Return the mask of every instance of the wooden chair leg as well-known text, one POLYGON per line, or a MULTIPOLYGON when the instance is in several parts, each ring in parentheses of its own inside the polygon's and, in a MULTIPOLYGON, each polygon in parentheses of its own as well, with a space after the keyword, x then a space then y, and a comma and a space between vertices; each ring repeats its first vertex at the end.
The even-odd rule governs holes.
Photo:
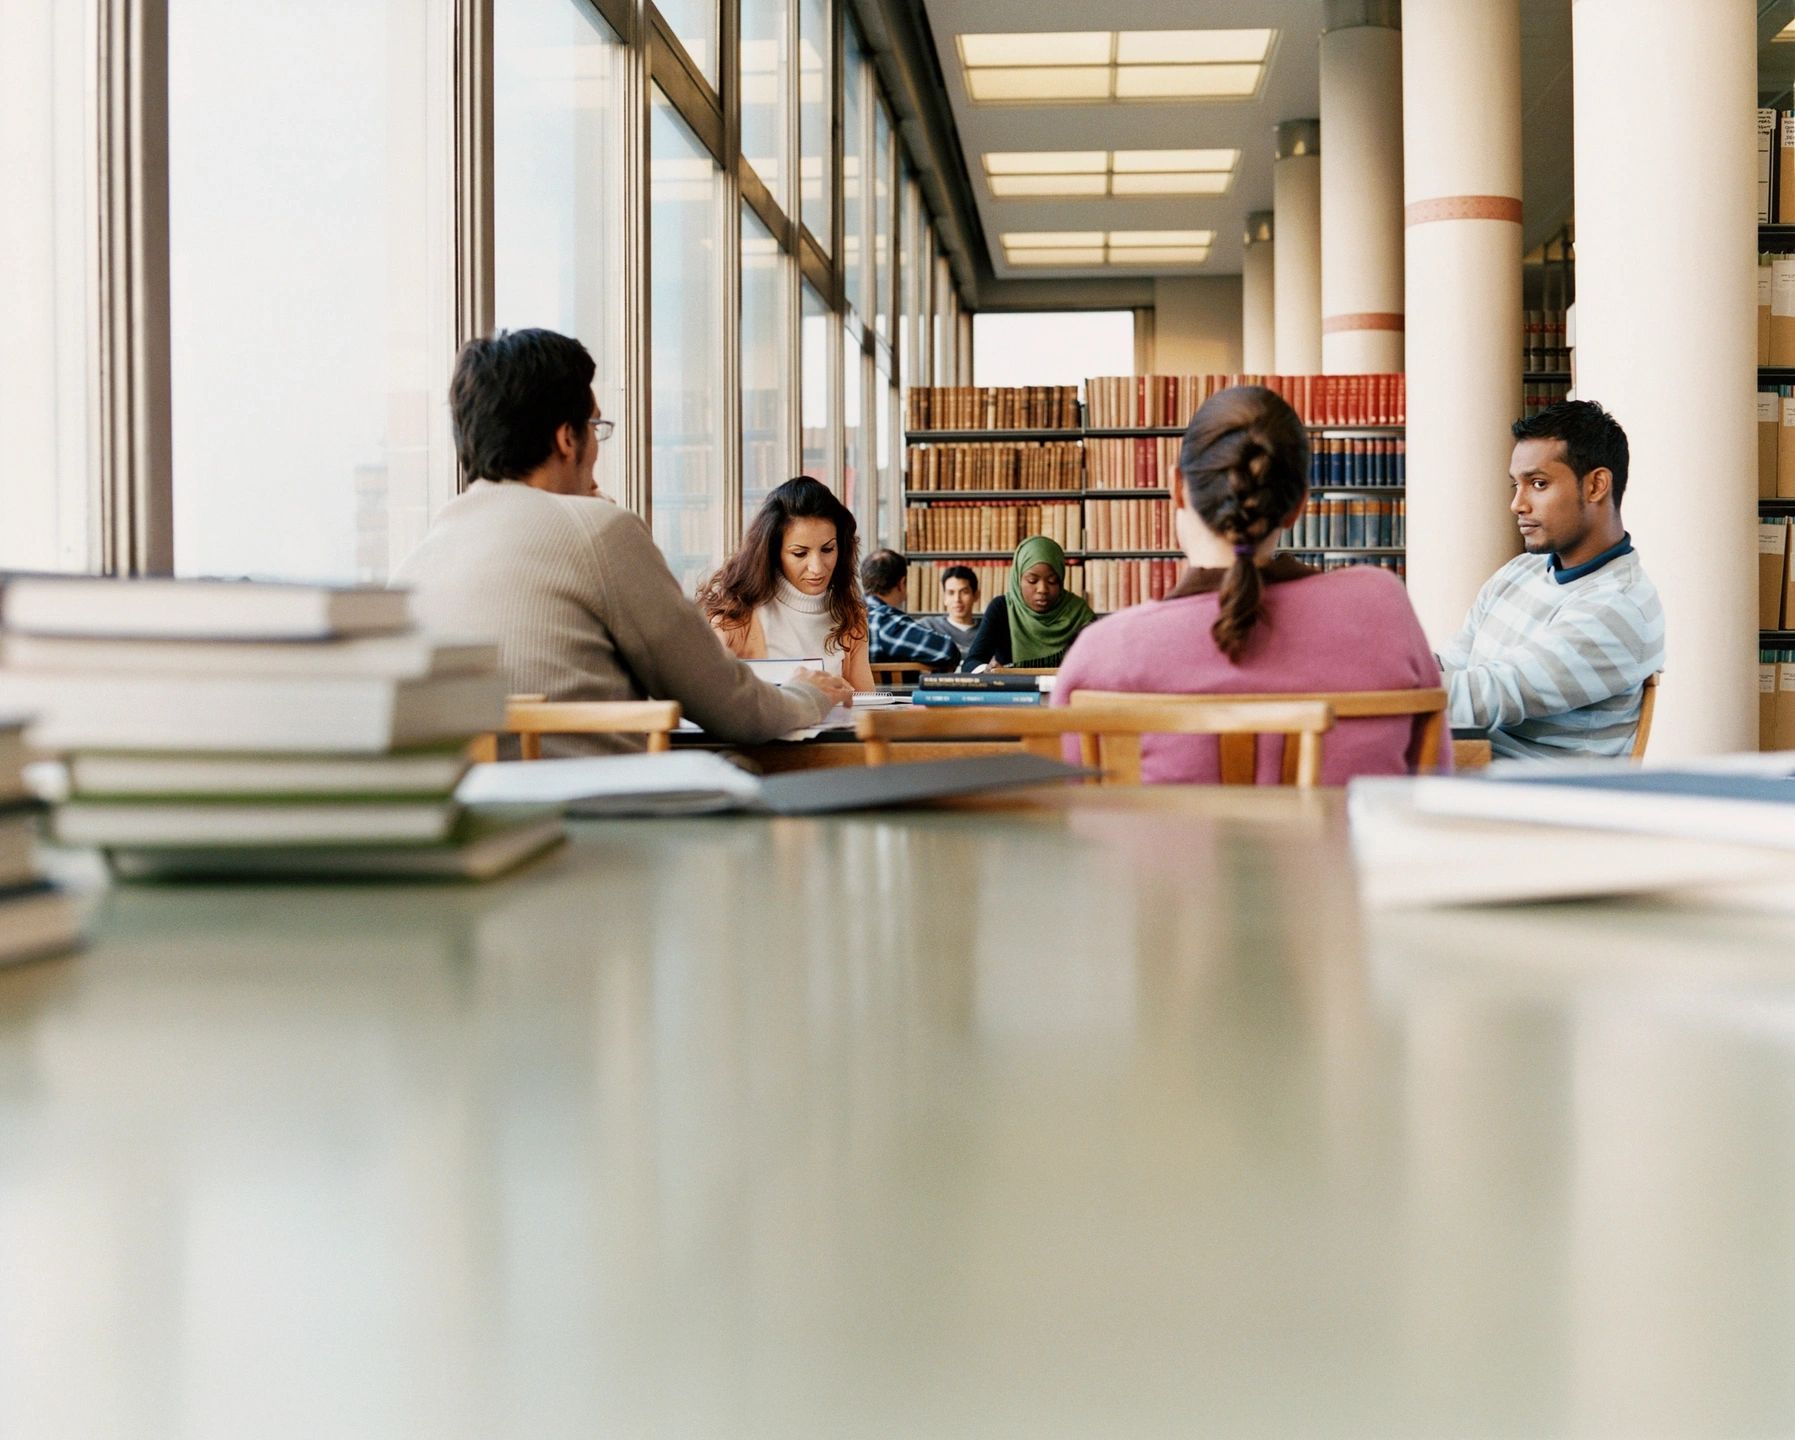
POLYGON ((884 766, 890 762, 890 742, 882 739, 868 739, 863 742, 864 762, 869 767, 884 766))
POLYGON ((1227 785, 1252 785, 1256 779, 1256 736, 1249 734, 1225 734, 1218 737, 1220 783, 1227 785))
POLYGON ((525 733, 519 735, 520 753, 520 759, 527 761, 541 760, 541 736, 533 733, 525 733))
POLYGON ((662 731, 660 732, 652 732, 648 735, 646 749, 648 753, 663 753, 671 750, 671 737, 669 733, 662 731))
POLYGON ((1299 789, 1312 789, 1319 783, 1321 770, 1321 738, 1319 734, 1306 732, 1297 737, 1297 748, 1298 758, 1295 783, 1299 789))

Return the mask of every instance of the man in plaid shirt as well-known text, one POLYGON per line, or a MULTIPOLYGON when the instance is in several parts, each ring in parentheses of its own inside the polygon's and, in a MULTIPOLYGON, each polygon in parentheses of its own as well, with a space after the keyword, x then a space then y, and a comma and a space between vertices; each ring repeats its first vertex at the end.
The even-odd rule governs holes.
POLYGON ((861 564, 861 581, 866 600, 869 629, 869 659, 872 664, 918 663, 933 671, 952 671, 959 666, 960 652, 950 639, 920 624, 903 611, 908 563, 904 556, 888 548, 874 551, 861 564))

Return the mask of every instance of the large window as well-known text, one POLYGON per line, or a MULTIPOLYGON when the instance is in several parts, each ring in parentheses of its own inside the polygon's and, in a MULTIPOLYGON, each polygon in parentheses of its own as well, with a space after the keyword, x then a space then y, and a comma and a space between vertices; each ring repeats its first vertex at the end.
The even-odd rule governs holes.
POLYGON ((0 206, 0 425, 6 453, 0 468, 0 568, 86 570, 100 559, 90 539, 90 464, 88 410, 90 216, 86 140, 87 23, 83 8, 52 0, 11 0, 0 8, 0 164, 5 194, 0 206))
POLYGON ((656 7, 703 76, 716 88, 718 81, 719 0, 656 0, 656 7))
POLYGON ((1052 385, 1081 385, 1089 376, 1131 374, 1134 367, 1134 320, 1132 311, 1100 311, 983 313, 973 316, 973 384, 981 386, 1052 385))
POLYGON ((870 316, 878 333, 890 341, 893 335, 891 322, 894 270, 894 213, 892 187, 893 139, 891 126, 884 105, 875 101, 873 105, 874 126, 873 161, 871 184, 873 227, 872 255, 873 299, 870 316))
POLYGON ((800 110, 801 192, 801 221, 826 254, 832 247, 831 224, 833 197, 833 171, 830 121, 833 101, 831 26, 832 0, 798 0, 798 71, 800 110))
POLYGON ((432 508, 454 492, 445 395, 453 344, 452 108, 445 95, 451 53, 450 6, 431 0, 367 0, 351 5, 242 4, 239 0, 175 0, 168 6, 169 175, 175 564, 180 573, 379 580, 423 536, 432 508))
POLYGON ((870 321, 870 280, 866 242, 868 224, 866 179, 869 170, 864 56, 853 24, 845 24, 842 93, 842 270, 847 301, 863 323, 870 321))
MULTIPOLYGON (((495 0, 495 323, 504 330, 543 326, 581 339, 597 365, 594 387, 601 413, 620 422, 624 415, 623 183, 622 48, 589 7, 562 0, 495 0)), ((615 498, 623 494, 624 445, 615 441, 600 447, 596 476, 600 491, 615 498)))
POLYGON ((742 413, 743 514, 745 524, 770 490, 790 477, 790 364, 791 262, 751 210, 742 211, 741 367, 742 413))
POLYGON ((834 418, 830 336, 837 323, 822 298, 808 282, 801 283, 801 385, 802 474, 833 484, 835 477, 834 418))
POLYGON ((789 212, 792 203, 789 160, 792 35, 791 0, 740 0, 741 38, 740 44, 741 152, 778 203, 789 212))
POLYGON ((651 128, 651 367, 652 387, 650 506, 654 535, 675 575, 689 593, 721 561, 723 550, 723 434, 724 356, 716 338, 723 330, 722 185, 718 167, 658 88, 654 89, 651 128))
POLYGON ((866 444, 862 421, 864 397, 867 385, 865 370, 869 362, 857 345, 843 344, 842 397, 843 464, 839 482, 835 487, 837 495, 855 514, 864 532, 873 518, 864 502, 864 487, 866 483, 866 444))

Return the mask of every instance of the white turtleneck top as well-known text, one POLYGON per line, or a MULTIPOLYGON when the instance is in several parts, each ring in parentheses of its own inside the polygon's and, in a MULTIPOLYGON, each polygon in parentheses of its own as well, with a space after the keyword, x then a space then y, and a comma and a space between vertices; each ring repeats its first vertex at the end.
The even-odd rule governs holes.
POLYGON ((821 669, 830 674, 843 674, 843 650, 827 641, 833 623, 829 608, 829 594, 807 595, 780 575, 774 599, 756 610, 766 645, 766 656, 770 659, 822 659, 821 669))

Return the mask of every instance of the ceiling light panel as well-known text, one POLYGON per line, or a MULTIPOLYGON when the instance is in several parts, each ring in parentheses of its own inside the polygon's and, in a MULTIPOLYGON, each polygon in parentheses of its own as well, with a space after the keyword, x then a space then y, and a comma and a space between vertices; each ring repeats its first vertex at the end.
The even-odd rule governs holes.
POLYGON ((1066 249, 1028 250, 1007 252, 1007 261, 1015 266, 1051 266, 1062 267, 1085 266, 1101 266, 1105 260, 1105 252, 1102 246, 1078 249, 1066 249))
POLYGON ((993 196, 999 198, 1043 197, 1105 197, 1108 193, 1109 178, 1104 175, 1069 174, 1065 175, 995 175, 987 178, 987 184, 993 196))
POLYGON ((1110 179, 1110 194, 1117 197, 1162 196, 1168 195, 1191 196, 1218 196, 1227 193, 1232 177, 1227 173, 1174 173, 1160 174, 1117 174, 1110 179))
POLYGON ((1109 258, 1111 264, 1144 265, 1177 265, 1202 263, 1208 259, 1208 249, 1197 247, 1144 247, 1129 249, 1116 249, 1112 247, 1109 258))
POLYGON ((1215 232, 1208 230, 1168 231, 1060 232, 1013 232, 999 237, 1008 263, 1017 266, 1076 268, 1111 266, 1192 266, 1207 261, 1215 232))
POLYGON ((1001 235, 1001 242, 1006 249, 1058 248, 1068 247, 1101 247, 1105 242, 1104 232, 1014 232, 1001 235))
POLYGON ((1115 73, 1115 95, 1117 99, 1169 99, 1248 98, 1256 93, 1263 68, 1259 65, 1180 65, 1119 66, 1115 73))
POLYGON ((1237 163, 1240 151, 1233 149, 1213 149, 1191 150, 1165 149, 1161 150, 1120 150, 1113 152, 1112 167, 1116 172, 1231 171, 1237 163))
POLYGON ((1106 65, 1112 61, 1113 40, 1110 32, 1025 32, 1015 33, 962 34, 959 38, 962 61, 968 68, 1037 66, 1106 65))
POLYGON ((1274 32, 1268 29, 1241 29, 1234 30, 1125 31, 1117 34, 1115 60, 1121 65, 1182 63, 1209 64, 1235 62, 1257 64, 1264 61, 1269 51, 1274 32))
POLYGON ((983 166, 990 175, 1057 175, 1078 173, 1102 175, 1107 170, 1109 158, 1106 151, 991 152, 983 156, 983 166))
POLYGON ((1267 29, 963 34, 957 38, 969 95, 976 102, 1066 102, 1116 100, 1247 98, 1257 94, 1277 32, 1267 29))
POLYGON ((1214 230, 1187 230, 1139 231, 1112 231, 1107 235, 1110 247, 1159 246, 1184 245, 1206 247, 1214 242, 1214 230))
POLYGON ((966 72, 968 91, 973 101, 1051 101, 1103 100, 1111 97, 1112 73, 1108 67, 1063 67, 970 69, 966 72))

